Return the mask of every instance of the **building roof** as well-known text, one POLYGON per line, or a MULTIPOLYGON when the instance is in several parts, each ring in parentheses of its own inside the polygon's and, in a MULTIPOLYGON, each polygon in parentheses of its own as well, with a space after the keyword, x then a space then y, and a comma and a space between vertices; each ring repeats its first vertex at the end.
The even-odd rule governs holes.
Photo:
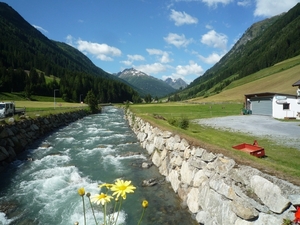
POLYGON ((245 94, 245 97, 248 98, 258 97, 273 96, 277 95, 286 96, 290 96, 295 97, 295 95, 281 93, 269 92, 262 92, 264 93, 259 93, 245 94))
POLYGON ((300 86, 300 80, 299 80, 292 85, 293 86, 300 86))

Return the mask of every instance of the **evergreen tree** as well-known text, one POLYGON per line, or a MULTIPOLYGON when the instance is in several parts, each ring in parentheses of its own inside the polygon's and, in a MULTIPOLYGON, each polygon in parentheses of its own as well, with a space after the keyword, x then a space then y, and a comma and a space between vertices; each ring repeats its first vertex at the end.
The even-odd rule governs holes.
POLYGON ((87 95, 84 100, 84 102, 88 104, 90 109, 92 113, 97 113, 99 109, 98 106, 97 97, 96 99, 95 95, 91 89, 87 94, 87 95))

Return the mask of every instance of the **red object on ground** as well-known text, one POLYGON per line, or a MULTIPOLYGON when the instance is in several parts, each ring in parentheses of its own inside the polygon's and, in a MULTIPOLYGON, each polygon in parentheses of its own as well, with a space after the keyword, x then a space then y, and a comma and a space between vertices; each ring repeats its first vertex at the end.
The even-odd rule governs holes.
POLYGON ((297 206, 297 209, 295 213, 295 217, 294 222, 296 223, 300 223, 300 206, 297 206))
POLYGON ((244 152, 249 153, 249 154, 254 156, 260 158, 265 156, 265 153, 264 148, 263 148, 257 144, 259 143, 255 140, 253 144, 250 144, 244 143, 231 147, 233 148, 244 152))

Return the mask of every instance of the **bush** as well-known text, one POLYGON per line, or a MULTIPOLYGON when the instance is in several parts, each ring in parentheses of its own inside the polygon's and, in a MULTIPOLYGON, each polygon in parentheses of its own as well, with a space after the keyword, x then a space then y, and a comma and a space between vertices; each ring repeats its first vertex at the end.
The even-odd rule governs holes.
POLYGON ((181 117, 178 123, 178 126, 182 129, 187 129, 189 126, 189 120, 185 117, 181 117))
POLYGON ((182 129, 187 129, 189 126, 189 120, 185 117, 184 117, 179 118, 181 119, 171 118, 167 120, 170 125, 178 127, 182 129))
POLYGON ((173 126, 177 126, 178 122, 175 118, 171 118, 167 120, 169 124, 173 126))

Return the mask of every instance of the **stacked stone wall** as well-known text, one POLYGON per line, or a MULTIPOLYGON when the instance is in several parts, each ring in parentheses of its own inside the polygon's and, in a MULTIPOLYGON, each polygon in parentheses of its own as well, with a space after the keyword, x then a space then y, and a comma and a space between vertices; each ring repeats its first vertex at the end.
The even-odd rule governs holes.
POLYGON ((38 116, 34 119, 27 118, 24 116, 20 121, 14 122, 10 124, 4 124, 0 125, 0 172, 11 162, 16 159, 17 155, 25 150, 31 144, 36 140, 46 134, 62 126, 68 125, 68 124, 86 116, 89 113, 85 110, 80 110, 75 112, 63 113, 54 115, 50 115, 46 117, 40 117, 38 116))
POLYGON ((230 225, 232 224, 237 225, 282 225, 284 219, 294 220, 295 205, 300 205, 300 187, 294 185, 288 182, 269 175, 249 166, 239 165, 233 160, 221 154, 214 154, 202 148, 190 145, 188 141, 168 131, 164 131, 152 126, 127 110, 126 116, 130 126, 135 133, 141 145, 148 153, 151 160, 158 168, 161 173, 171 185, 175 193, 177 193, 199 224, 211 225, 215 224, 230 225))

